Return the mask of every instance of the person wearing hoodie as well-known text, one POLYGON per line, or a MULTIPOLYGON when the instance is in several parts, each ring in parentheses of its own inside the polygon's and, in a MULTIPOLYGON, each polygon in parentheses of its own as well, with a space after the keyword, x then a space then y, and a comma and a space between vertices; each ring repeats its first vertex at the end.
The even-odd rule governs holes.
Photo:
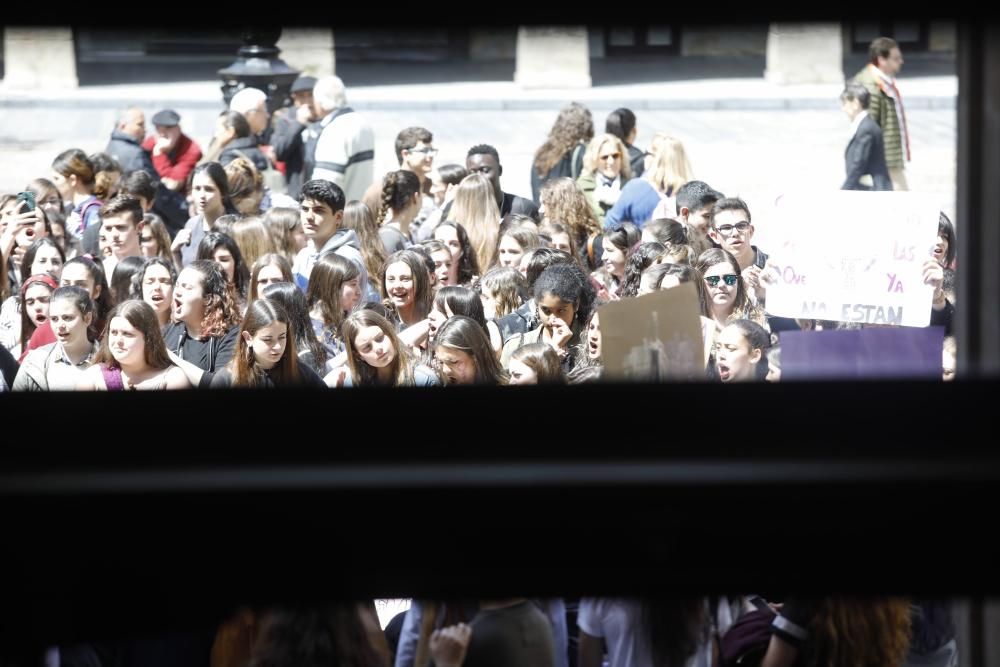
POLYGON ((360 274, 359 284, 367 288, 362 302, 380 301, 379 295, 371 288, 363 257, 360 251, 360 242, 355 232, 343 226, 345 199, 344 191, 337 184, 321 179, 313 179, 303 184, 300 195, 300 211, 304 232, 308 240, 306 247, 299 252, 293 265, 293 274, 297 285, 304 290, 308 289, 309 275, 318 257, 326 252, 331 251, 354 262, 358 267, 360 274))
POLYGON ((114 130, 105 152, 116 159, 125 174, 140 170, 147 172, 158 186, 160 178, 154 166, 149 153, 143 149, 141 143, 145 138, 145 116, 141 109, 131 106, 122 113, 114 130))

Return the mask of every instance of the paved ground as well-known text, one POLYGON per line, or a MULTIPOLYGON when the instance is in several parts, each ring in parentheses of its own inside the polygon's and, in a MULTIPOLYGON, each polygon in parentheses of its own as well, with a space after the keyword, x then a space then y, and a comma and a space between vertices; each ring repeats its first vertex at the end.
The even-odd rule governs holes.
MULTIPOLYGON (((391 142, 400 128, 420 124, 434 131, 439 163, 463 162, 466 148, 481 141, 497 146, 505 168, 503 184, 508 191, 529 195, 529 172, 533 151, 543 142, 560 106, 573 99, 583 102, 594 111, 596 125, 601 127, 608 111, 622 105, 635 109, 639 124, 638 146, 646 147, 654 131, 665 131, 684 141, 696 176, 727 194, 742 194, 763 217, 758 222, 759 233, 766 234, 766 201, 783 190, 838 188, 842 180, 849 124, 837 105, 838 85, 773 86, 757 76, 600 85, 577 91, 544 90, 521 91, 508 81, 359 86, 348 88, 349 102, 367 115, 376 132, 376 174, 396 168, 391 142)), ((199 141, 206 143, 222 104, 217 82, 98 86, 48 93, 0 90, 0 192, 19 191, 31 177, 47 174, 54 155, 75 145, 89 152, 104 148, 119 108, 134 100, 150 114, 168 105, 182 114, 182 127, 199 141)), ((939 194, 943 210, 953 216, 955 206, 956 76, 936 74, 900 79, 912 135, 913 162, 907 167, 911 188, 939 194)))

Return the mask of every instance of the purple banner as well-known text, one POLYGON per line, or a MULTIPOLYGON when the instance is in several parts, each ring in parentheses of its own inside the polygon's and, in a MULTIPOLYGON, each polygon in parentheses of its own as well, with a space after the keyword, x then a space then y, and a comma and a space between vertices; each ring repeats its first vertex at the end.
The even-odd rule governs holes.
POLYGON ((942 379, 943 327, 892 327, 836 331, 787 331, 780 334, 782 380, 889 379, 942 379))

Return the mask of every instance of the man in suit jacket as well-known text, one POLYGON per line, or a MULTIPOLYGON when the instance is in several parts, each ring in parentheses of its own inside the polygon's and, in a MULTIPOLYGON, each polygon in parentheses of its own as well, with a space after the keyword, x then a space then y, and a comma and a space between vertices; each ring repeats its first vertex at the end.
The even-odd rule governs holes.
POLYGON ((870 102, 870 94, 864 85, 857 83, 849 83, 841 95, 842 107, 844 111, 851 120, 854 131, 845 153, 846 165, 846 178, 841 189, 846 190, 863 190, 892 191, 893 186, 886 163, 882 130, 870 116, 867 110, 870 102), (865 175, 871 175, 873 187, 861 184, 860 179, 865 175))

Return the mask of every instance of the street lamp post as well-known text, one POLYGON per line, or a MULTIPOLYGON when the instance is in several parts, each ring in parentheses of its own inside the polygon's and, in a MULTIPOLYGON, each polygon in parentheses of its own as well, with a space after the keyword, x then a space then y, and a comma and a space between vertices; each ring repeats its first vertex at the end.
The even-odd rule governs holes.
POLYGON ((237 61, 218 72, 223 81, 221 88, 226 107, 237 92, 247 87, 258 88, 267 94, 267 110, 272 113, 279 108, 290 104, 290 86, 301 72, 290 67, 278 57, 280 50, 275 46, 281 34, 281 28, 248 28, 243 34, 244 45, 239 49, 237 61))

